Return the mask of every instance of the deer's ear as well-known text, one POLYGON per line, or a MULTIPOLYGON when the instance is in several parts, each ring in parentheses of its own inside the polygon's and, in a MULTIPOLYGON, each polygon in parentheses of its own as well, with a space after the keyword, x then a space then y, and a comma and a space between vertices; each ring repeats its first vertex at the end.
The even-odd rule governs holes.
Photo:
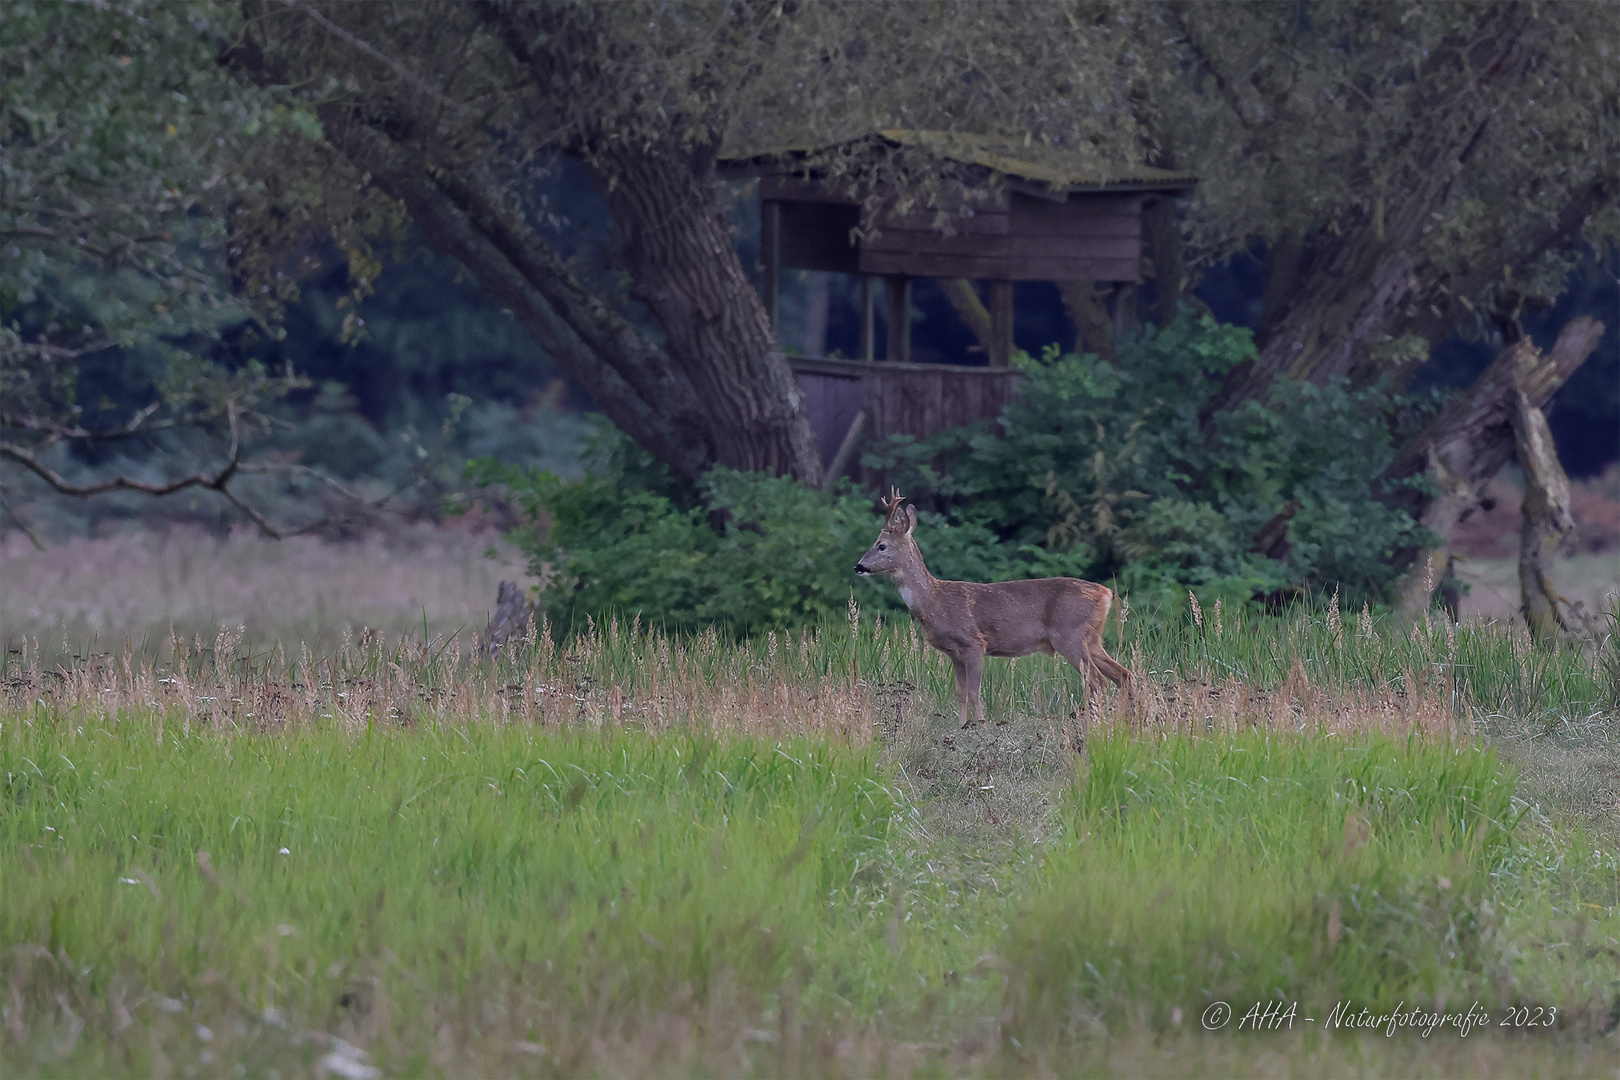
POLYGON ((906 525, 905 536, 911 536, 915 529, 917 524, 917 514, 914 506, 908 504, 905 508, 906 525))

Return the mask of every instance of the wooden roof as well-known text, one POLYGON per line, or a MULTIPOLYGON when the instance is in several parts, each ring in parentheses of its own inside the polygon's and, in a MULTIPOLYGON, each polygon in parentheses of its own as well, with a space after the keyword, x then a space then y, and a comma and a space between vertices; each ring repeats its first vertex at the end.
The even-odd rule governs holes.
POLYGON ((1185 190, 1196 185, 1196 176, 1142 165, 1102 171, 1088 158, 1055 148, 995 136, 923 130, 886 129, 847 143, 821 147, 793 146, 766 149, 726 150, 717 163, 722 175, 739 177, 791 173, 804 175, 816 155, 844 147, 859 154, 859 143, 886 144, 888 148, 919 148, 947 161, 994 173, 1020 182, 1013 186, 1035 185, 1052 194, 1072 192, 1169 192, 1185 190))

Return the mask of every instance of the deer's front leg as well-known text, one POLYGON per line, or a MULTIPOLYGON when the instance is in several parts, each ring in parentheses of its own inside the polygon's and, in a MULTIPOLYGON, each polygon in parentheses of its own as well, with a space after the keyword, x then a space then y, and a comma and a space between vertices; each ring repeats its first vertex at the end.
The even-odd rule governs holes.
POLYGON ((968 680, 966 663, 962 657, 951 656, 954 673, 954 686, 961 728, 966 728, 970 726, 970 718, 967 693, 968 680))
POLYGON ((981 691, 982 674, 984 658, 982 653, 970 652, 957 661, 957 693, 960 717, 963 728, 982 724, 984 719, 984 708, 981 691))

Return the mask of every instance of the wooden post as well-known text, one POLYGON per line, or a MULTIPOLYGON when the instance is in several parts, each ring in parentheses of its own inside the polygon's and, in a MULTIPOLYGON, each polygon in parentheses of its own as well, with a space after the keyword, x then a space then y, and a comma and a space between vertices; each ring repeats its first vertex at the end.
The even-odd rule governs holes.
POLYGON ((903 275, 887 275, 886 280, 888 303, 888 361, 905 363, 910 361, 910 316, 911 278, 903 275))
POLYGON ((992 281, 990 288, 990 311, 992 324, 990 362, 991 367, 1009 367, 1013 343, 1013 283, 1009 281, 992 281))
POLYGON ((874 282, 870 275, 862 274, 859 279, 860 285, 860 312, 859 345, 860 359, 871 363, 875 358, 875 323, 874 282))
POLYGON ((781 202, 774 200, 762 201, 761 234, 762 256, 764 272, 764 303, 772 331, 778 329, 780 264, 781 257, 780 228, 781 202))
POLYGON ((861 440, 867 421, 867 412, 863 409, 857 412, 850 425, 824 475, 824 487, 831 488, 850 466, 861 440))
POLYGON ((1116 285, 1114 319, 1116 337, 1123 334, 1136 325, 1136 284, 1128 282, 1121 282, 1116 285))

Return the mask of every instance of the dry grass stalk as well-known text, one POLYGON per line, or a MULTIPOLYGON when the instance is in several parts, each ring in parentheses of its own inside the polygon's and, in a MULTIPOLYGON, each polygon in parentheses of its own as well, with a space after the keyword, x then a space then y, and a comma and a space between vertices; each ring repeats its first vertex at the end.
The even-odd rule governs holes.
MULTIPOLYGON (((460 652, 454 639, 390 646, 365 633, 322 656, 303 647, 294 661, 279 647, 269 655, 249 655, 240 632, 222 629, 212 643, 172 635, 165 663, 127 647, 52 668, 43 662, 38 644, 28 641, 6 666, 5 703, 12 710, 40 703, 64 715, 115 720, 148 718, 185 728, 259 732, 334 724, 358 732, 380 728, 473 723, 745 734, 775 737, 810 734, 863 744, 881 730, 923 730, 950 711, 947 672, 935 672, 936 689, 917 689, 939 662, 911 627, 878 634, 862 629, 857 644, 870 644, 874 668, 908 673, 915 682, 870 674, 856 651, 815 631, 770 636, 761 648, 722 644, 712 632, 688 641, 617 624, 578 636, 559 650, 545 631, 496 664, 460 652)), ((1448 676, 1421 669, 1376 685, 1327 685, 1313 679, 1297 658, 1282 685, 1270 691, 1244 681, 1180 677, 1148 670, 1142 652, 1132 646, 1133 691, 1094 699, 1088 707, 1100 731, 1121 727, 1142 734, 1215 734, 1259 730, 1287 733, 1372 731, 1445 737, 1459 729, 1448 676)), ((1036 718, 1064 706, 1050 691, 1063 679, 1058 669, 1042 674, 1038 660, 1008 670, 1019 688, 1004 720, 1036 718)))

